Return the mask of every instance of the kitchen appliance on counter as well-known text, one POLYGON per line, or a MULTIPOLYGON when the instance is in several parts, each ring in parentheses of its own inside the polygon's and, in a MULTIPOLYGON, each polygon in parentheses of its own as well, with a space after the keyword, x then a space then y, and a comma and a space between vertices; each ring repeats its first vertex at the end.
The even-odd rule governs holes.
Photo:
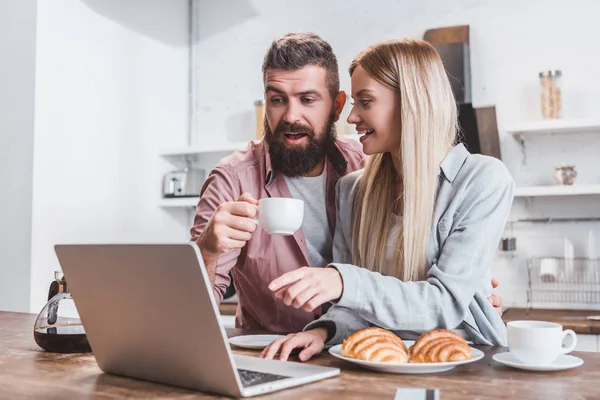
POLYGON ((166 174, 165 175, 163 181, 163 197, 167 198, 180 197, 195 197, 199 196, 201 188, 205 180, 205 170, 190 168, 187 167, 179 171, 172 171, 166 174))

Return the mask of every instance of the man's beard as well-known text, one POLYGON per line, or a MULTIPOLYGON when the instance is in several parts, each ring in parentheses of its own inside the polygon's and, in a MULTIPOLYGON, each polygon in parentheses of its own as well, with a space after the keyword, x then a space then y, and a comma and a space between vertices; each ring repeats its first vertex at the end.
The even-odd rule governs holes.
POLYGON ((265 117, 265 140, 268 146, 272 167, 275 171, 280 172, 286 176, 291 177, 305 176, 316 168, 318 164, 326 158, 329 150, 335 148, 335 140, 337 136, 335 129, 335 117, 333 111, 329 118, 325 131, 317 135, 309 128, 300 124, 290 124, 282 120, 275 129, 275 132, 272 132, 265 117), (294 145, 287 143, 284 134, 290 132, 306 134, 306 144, 294 145))

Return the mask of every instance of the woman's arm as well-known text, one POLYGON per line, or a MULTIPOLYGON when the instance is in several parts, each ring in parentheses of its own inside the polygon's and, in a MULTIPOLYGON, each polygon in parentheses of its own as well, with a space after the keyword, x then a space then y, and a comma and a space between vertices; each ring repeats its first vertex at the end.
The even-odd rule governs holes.
MULTIPOLYGON (((304 331, 322 327, 326 328, 328 332, 328 336, 326 341, 326 345, 333 345, 341 343, 343 339, 352 333, 360 329, 368 327, 369 323, 364 319, 360 317, 353 311, 347 308, 338 306, 334 304, 330 308, 325 314, 305 327, 304 331)), ((340 207, 340 196, 350 196, 356 191, 342 190, 340 186, 352 183, 346 180, 346 182, 339 181, 336 185, 336 227, 333 240, 333 263, 350 263, 352 259, 350 247, 350 231, 352 224, 352 207, 353 201, 344 201, 343 207, 340 207)))
POLYGON ((469 306, 479 288, 488 284, 489 267, 503 231, 513 198, 514 182, 502 164, 490 163, 478 173, 476 178, 481 185, 471 185, 476 189, 466 194, 455 215, 453 228, 443 246, 439 260, 430 268, 426 281, 418 282, 403 282, 396 278, 382 275, 347 263, 333 263, 343 278, 343 293, 336 305, 352 310, 368 322, 392 330, 428 330, 438 328, 456 328, 465 318, 469 311, 469 306))

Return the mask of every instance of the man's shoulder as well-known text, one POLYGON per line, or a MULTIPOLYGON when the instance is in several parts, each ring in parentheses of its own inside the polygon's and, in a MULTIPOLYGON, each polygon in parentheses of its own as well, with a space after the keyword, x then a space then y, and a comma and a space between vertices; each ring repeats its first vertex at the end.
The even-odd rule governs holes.
POLYGON ((366 159, 366 157, 362 149, 362 145, 358 141, 351 139, 337 136, 336 143, 338 147, 342 153, 347 162, 347 168, 346 173, 350 173, 355 171, 364 167, 366 159))
POLYGON ((245 149, 235 151, 231 154, 221 160, 220 161, 215 168, 226 171, 229 175, 234 176, 238 175, 240 172, 244 172, 257 167, 264 156, 264 147, 263 140, 255 140, 249 142, 245 149))

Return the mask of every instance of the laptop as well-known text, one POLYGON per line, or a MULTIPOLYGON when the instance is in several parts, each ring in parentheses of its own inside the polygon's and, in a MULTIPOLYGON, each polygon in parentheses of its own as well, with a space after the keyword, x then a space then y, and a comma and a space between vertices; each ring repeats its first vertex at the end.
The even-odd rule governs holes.
POLYGON ((104 372, 234 397, 247 397, 292 387, 339 375, 340 369, 300 363, 261 359, 251 356, 233 355, 223 326, 199 249, 194 243, 180 244, 102 244, 56 245, 55 250, 69 286, 99 368, 104 372))

